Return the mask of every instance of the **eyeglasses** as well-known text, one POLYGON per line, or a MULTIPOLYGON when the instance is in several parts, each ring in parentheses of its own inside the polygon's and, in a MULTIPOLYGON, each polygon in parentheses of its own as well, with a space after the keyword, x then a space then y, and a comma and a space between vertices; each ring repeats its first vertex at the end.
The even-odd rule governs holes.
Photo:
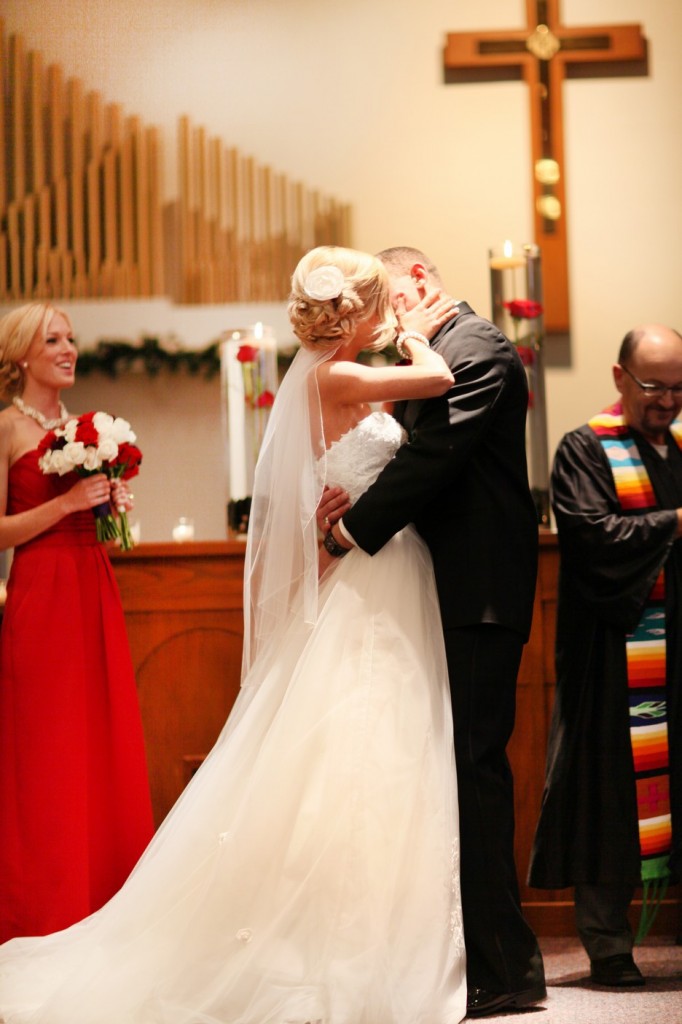
POLYGON ((668 386, 657 383, 644 383, 629 370, 626 366, 622 365, 622 369, 629 375, 646 395, 653 397, 662 397, 669 391, 674 398, 682 398, 682 382, 673 386, 668 386))

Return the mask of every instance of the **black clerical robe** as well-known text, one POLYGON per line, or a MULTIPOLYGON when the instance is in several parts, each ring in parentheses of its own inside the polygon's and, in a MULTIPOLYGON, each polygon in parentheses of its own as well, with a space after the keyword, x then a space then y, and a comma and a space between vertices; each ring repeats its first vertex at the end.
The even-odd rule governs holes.
POLYGON ((625 635, 635 628, 649 592, 663 565, 666 577, 667 688, 673 830, 672 868, 679 871, 682 846, 682 540, 675 540, 677 521, 674 509, 682 506, 682 453, 669 436, 667 460, 633 430, 633 435, 655 492, 659 510, 644 514, 622 515, 607 457, 593 431, 586 425, 566 435, 557 449, 552 476, 552 502, 559 535, 561 557, 556 640, 557 690, 549 741, 545 790, 530 863, 529 884, 539 888, 559 888, 580 884, 639 883, 641 875, 637 808, 629 727, 625 635))

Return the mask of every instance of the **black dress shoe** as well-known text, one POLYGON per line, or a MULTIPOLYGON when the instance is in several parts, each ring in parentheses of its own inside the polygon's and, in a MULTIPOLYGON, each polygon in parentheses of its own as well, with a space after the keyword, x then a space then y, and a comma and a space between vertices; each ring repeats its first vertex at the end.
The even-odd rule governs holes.
POLYGON ((631 954, 618 954, 612 956, 591 961, 591 980, 597 984, 618 987, 631 987, 642 986, 646 983, 643 975, 635 963, 631 954))
POLYGON ((479 987, 473 987, 468 990, 467 997, 467 1017, 473 1017, 489 1016, 501 1012, 525 1008, 541 1002, 546 998, 547 992, 544 984, 539 984, 533 988, 513 993, 494 993, 479 987))

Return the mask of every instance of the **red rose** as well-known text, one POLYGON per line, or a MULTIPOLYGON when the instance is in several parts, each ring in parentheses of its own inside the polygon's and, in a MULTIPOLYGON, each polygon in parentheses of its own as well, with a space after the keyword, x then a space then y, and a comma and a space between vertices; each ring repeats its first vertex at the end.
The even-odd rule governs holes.
POLYGON ((58 440, 62 443, 57 443, 58 439, 55 431, 53 429, 43 436, 37 447, 38 452, 41 456, 49 450, 60 448, 64 447, 66 442, 63 437, 58 440))
POLYGON ((543 308, 541 304, 532 300, 518 299, 503 303, 504 307, 508 310, 513 319, 534 319, 541 315, 543 308))
POLYGON ((243 363, 249 363, 257 361, 259 349, 255 346, 241 345, 238 350, 236 356, 237 360, 243 363))
POLYGON ((258 397, 255 404, 257 408, 268 408, 272 406, 274 402, 274 394, 268 390, 264 390, 258 397))
POLYGON ((534 351, 532 347, 521 345, 517 345, 517 351, 524 366, 529 366, 533 364, 535 357, 534 351))
POLYGON ((91 419, 85 418, 79 420, 75 436, 75 440, 81 442, 86 446, 92 445, 97 446, 99 439, 98 433, 91 419))
POLYGON ((132 444, 124 442, 119 447, 118 455, 114 464, 126 466, 120 478, 127 480, 131 478, 139 473, 139 469, 142 459, 142 452, 138 447, 132 444))

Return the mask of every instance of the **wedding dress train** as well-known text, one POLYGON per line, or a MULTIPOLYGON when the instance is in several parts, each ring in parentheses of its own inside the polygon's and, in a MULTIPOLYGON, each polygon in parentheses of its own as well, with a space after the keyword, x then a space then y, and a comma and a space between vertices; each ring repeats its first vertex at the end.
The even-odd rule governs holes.
MULTIPOLYGON (((457 803, 450 700, 438 605, 429 554, 414 530, 408 527, 372 558, 356 550, 337 563, 320 586, 318 620, 310 626, 296 616, 276 642, 277 658, 255 663, 214 749, 167 818, 122 890, 99 912, 63 932, 40 939, 15 939, 0 950, 0 1017, 7 1024, 453 1024, 466 1013, 465 963, 459 890, 457 803)), ((401 444, 401 429, 388 415, 375 412, 333 445, 327 455, 327 476, 358 495, 401 444)))

